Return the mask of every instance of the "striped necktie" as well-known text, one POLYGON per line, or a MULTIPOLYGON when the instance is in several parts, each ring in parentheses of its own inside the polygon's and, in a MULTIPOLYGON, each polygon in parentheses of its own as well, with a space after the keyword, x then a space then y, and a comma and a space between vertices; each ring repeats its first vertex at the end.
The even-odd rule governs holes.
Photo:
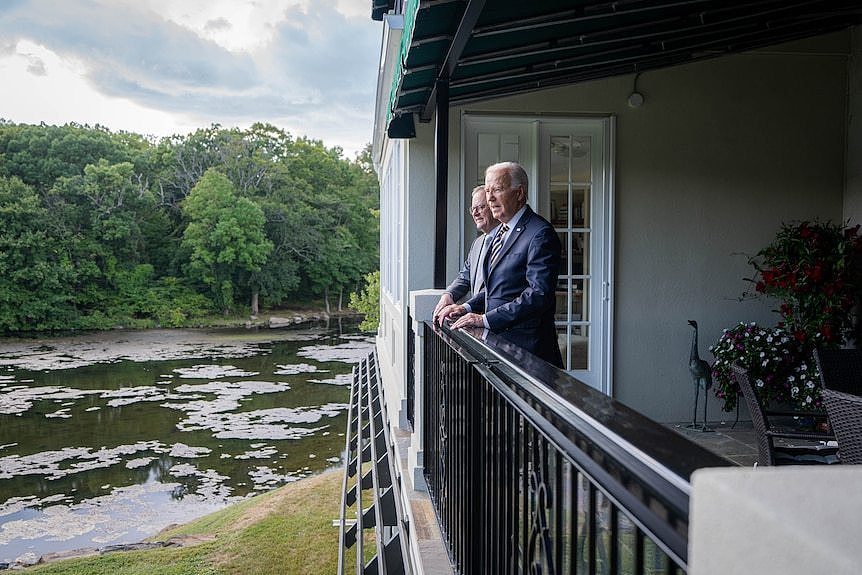
POLYGON ((505 222, 495 237, 491 246, 488 262, 490 266, 495 264, 500 254, 501 249, 503 245, 506 232, 510 229, 505 222))

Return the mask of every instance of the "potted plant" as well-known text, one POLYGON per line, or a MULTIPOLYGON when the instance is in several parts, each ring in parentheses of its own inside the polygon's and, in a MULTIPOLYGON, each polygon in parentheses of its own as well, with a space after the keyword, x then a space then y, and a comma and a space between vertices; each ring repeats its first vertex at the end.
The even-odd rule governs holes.
POLYGON ((739 388, 731 373, 730 366, 735 362, 746 368, 750 374, 757 394, 765 404, 783 404, 806 410, 821 409, 822 403, 815 365, 810 361, 799 361, 803 354, 801 345, 782 327, 762 327, 753 322, 747 323, 741 322, 730 329, 725 329, 716 344, 709 348, 715 359, 712 369, 715 396, 723 402, 723 411, 731 411, 737 407, 739 388))
POLYGON ((723 408, 728 412, 736 407, 739 391, 730 374, 730 364, 737 361, 750 371, 758 394, 764 402, 774 401, 785 402, 805 410, 822 409, 819 377, 812 355, 816 346, 838 347, 854 336, 862 286, 862 237, 859 233, 860 226, 846 227, 831 223, 803 221, 782 225, 774 240, 748 260, 755 270, 755 276, 749 279, 754 286, 756 296, 775 298, 780 303, 777 311, 781 318, 776 328, 764 328, 752 323, 741 323, 724 333, 710 350, 716 358, 713 370, 715 394, 724 401, 723 408))
POLYGON ((751 280, 757 293, 781 301, 778 311, 781 317, 779 324, 810 351, 817 345, 836 347, 843 344, 854 329, 854 309, 859 303, 862 271, 859 260, 862 255, 862 238, 859 234, 860 226, 844 227, 829 222, 823 223, 804 221, 783 225, 773 241, 749 260, 757 272, 751 280))

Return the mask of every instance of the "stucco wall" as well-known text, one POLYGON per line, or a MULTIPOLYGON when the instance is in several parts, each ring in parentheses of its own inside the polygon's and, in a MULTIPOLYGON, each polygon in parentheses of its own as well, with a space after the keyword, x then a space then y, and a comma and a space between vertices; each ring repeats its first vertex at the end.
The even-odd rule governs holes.
POLYGON ((409 141, 407 163, 409 172, 407 176, 408 186, 406 203, 410 208, 406 216, 408 222, 407 281, 407 291, 433 287, 433 258, 435 223, 434 217, 436 196, 435 186, 434 137, 433 124, 416 123, 416 137, 409 141))
MULTIPOLYGON (((749 285, 742 279, 752 274, 745 258, 769 242, 782 221, 804 218, 841 219, 844 201, 846 104, 849 34, 836 34, 760 52, 722 58, 641 74, 637 86, 647 100, 641 108, 629 109, 626 104, 634 77, 622 77, 467 106, 466 111, 510 111, 514 113, 596 113, 617 115, 616 144, 614 334, 614 396, 659 421, 680 421, 690 417, 693 396, 688 366, 691 331, 685 320, 696 319, 701 325, 700 357, 713 360, 707 349, 726 328, 741 320, 775 324, 777 317, 764 302, 737 301, 749 285)), ((712 399, 710 419, 721 417, 716 402, 712 399)))

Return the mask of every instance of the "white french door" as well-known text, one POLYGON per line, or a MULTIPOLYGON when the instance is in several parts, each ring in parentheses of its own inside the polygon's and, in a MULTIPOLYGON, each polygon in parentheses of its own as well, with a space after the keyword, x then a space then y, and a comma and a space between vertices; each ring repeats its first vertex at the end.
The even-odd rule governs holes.
MULTIPOLYGON (((468 207, 472 188, 483 181, 485 167, 498 161, 514 160, 522 163, 530 177, 528 200, 532 208, 551 222, 558 234, 563 248, 561 265, 556 294, 556 323, 558 339, 566 369, 585 383, 606 393, 611 394, 611 323, 612 311, 611 222, 612 124, 610 118, 491 117, 465 114, 463 118, 463 203, 468 207)), ((464 248, 469 247, 473 236, 466 234, 464 248)), ((473 223, 467 217, 464 229, 473 223)))

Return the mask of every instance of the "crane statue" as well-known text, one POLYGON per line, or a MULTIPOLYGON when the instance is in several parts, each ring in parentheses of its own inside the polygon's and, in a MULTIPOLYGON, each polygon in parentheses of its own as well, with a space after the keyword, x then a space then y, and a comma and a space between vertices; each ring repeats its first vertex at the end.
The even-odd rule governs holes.
POLYGON ((689 364, 689 370, 691 374, 695 388, 695 396, 692 423, 685 427, 695 430, 705 432, 713 431, 713 429, 707 426, 707 410, 708 392, 712 386, 711 366, 708 362, 700 358, 698 348, 698 326, 697 322, 693 320, 688 320, 689 325, 693 327, 693 334, 689 364), (697 424, 697 408, 699 392, 702 388, 704 391, 704 404, 703 411, 704 415, 702 424, 697 424))

